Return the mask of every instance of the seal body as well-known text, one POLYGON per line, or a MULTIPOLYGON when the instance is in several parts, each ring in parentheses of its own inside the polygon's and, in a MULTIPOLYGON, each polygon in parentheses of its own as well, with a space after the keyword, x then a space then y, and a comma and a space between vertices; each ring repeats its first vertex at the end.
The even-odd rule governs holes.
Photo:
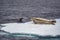
POLYGON ((19 18, 18 22, 23 22, 23 18, 19 18))
POLYGON ((42 18, 38 18, 32 17, 34 18, 31 18, 34 23, 37 24, 55 24, 57 22, 54 20, 50 20, 42 18))

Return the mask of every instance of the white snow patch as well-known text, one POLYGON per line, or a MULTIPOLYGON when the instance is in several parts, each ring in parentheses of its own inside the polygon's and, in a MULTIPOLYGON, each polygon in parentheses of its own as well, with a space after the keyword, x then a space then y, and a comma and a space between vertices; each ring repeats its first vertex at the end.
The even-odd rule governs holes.
POLYGON ((11 33, 28 33, 41 35, 45 36, 46 35, 54 35, 52 36, 60 35, 60 19, 56 19, 57 23, 55 25, 51 25, 41 24, 34 24, 32 21, 24 23, 13 23, 1 24, 4 25, 7 27, 4 27, 0 30, 4 30, 11 33))

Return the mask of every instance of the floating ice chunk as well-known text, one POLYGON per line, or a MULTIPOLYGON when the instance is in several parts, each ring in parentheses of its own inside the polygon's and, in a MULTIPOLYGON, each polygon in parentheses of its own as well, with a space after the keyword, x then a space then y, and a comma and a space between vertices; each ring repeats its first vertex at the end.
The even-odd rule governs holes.
POLYGON ((60 35, 60 19, 56 19, 56 21, 57 21, 55 25, 51 25, 41 24, 34 24, 32 21, 24 23, 13 23, 1 24, 3 25, 7 26, 2 28, 3 29, 0 29, 11 33, 28 33, 41 35, 45 36, 46 35, 51 35, 55 36, 56 35, 60 35))

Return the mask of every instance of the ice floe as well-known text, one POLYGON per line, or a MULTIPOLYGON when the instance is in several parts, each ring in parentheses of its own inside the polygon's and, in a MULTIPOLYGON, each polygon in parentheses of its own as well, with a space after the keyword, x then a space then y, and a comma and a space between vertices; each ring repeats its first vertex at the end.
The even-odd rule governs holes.
POLYGON ((43 24, 34 24, 32 21, 24 23, 11 23, 1 24, 7 26, 2 28, 3 29, 0 29, 11 33, 27 33, 31 34, 29 33, 33 34, 44 35, 42 36, 49 35, 54 35, 52 36, 60 35, 60 19, 56 19, 56 21, 57 21, 55 25, 51 25, 43 24))

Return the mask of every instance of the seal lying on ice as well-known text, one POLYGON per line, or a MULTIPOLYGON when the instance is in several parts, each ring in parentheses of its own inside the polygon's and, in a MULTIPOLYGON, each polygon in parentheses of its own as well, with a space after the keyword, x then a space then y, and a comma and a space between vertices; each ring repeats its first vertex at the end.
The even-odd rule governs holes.
POLYGON ((30 19, 36 24, 55 24, 57 22, 55 20, 51 20, 43 18, 39 18, 33 17, 30 19))

